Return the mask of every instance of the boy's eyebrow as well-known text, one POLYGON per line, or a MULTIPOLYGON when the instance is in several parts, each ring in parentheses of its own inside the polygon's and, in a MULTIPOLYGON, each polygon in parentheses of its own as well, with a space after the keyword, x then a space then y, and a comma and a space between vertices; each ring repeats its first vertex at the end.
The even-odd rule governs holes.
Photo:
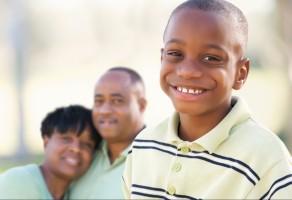
POLYGON ((167 41, 165 45, 171 44, 172 43, 176 43, 184 45, 187 44, 181 40, 174 38, 172 39, 171 39, 168 41, 167 41))
MULTIPOLYGON (((170 43, 175 43, 179 44, 184 45, 187 43, 183 41, 175 38, 174 38, 172 39, 171 39, 165 43, 165 45, 172 44, 170 43)), ((218 45, 214 44, 208 44, 203 47, 207 48, 211 48, 216 49, 222 51, 226 52, 225 51, 225 49, 218 45)))
POLYGON ((222 51, 226 52, 225 51, 225 49, 218 45, 214 44, 208 44, 204 46, 206 47, 204 48, 209 48, 216 49, 222 51))

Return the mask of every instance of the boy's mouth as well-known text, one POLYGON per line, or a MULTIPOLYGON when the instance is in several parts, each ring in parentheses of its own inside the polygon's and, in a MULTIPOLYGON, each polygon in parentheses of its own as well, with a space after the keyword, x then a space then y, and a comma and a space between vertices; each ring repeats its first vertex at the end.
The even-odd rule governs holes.
POLYGON ((200 88, 194 89, 180 87, 176 87, 177 90, 183 93, 194 94, 200 94, 205 90, 203 89, 198 89, 200 88))

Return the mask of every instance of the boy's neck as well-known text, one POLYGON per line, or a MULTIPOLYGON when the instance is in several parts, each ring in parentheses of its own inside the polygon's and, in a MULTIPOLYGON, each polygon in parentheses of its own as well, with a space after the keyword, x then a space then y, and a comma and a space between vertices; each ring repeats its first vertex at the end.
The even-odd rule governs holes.
POLYGON ((232 107, 230 107, 230 108, 220 115, 220 114, 216 113, 205 115, 198 115, 200 116, 194 115, 183 114, 181 113, 179 114, 180 118, 180 123, 178 129, 178 135, 180 139, 191 142, 196 140, 206 134, 219 124, 229 112, 230 111, 232 107))

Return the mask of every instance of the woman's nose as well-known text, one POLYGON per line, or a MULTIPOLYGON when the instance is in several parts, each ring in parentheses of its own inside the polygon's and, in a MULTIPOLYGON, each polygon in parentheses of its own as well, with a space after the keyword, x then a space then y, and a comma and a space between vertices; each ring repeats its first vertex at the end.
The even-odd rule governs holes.
POLYGON ((72 143, 70 145, 70 149, 72 152, 79 153, 80 151, 80 142, 76 140, 77 141, 72 141, 72 143))

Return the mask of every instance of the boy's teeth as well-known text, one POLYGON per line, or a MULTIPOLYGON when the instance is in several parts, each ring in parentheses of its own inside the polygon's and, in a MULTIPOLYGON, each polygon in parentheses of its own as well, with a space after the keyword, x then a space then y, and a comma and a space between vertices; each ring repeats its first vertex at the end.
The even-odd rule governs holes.
POLYGON ((201 89, 195 89, 197 90, 184 88, 180 87, 177 87, 177 91, 178 90, 183 93, 195 94, 199 94, 203 92, 202 91, 201 89))

